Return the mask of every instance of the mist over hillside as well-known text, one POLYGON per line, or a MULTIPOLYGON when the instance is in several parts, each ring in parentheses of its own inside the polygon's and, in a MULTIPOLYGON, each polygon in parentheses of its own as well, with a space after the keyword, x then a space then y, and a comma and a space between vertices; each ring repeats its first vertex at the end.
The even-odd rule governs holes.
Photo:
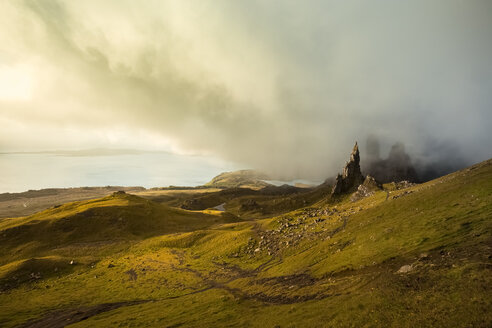
POLYGON ((364 155, 361 164, 364 171, 374 177, 380 182, 385 183, 393 181, 399 181, 406 180, 414 182, 425 182, 453 172, 466 167, 468 162, 463 156, 457 147, 449 143, 429 143, 424 152, 417 156, 413 157, 407 153, 404 142, 397 142, 392 145, 386 158, 381 155, 381 146, 377 137, 371 135, 366 139, 365 148, 361 148, 364 155))

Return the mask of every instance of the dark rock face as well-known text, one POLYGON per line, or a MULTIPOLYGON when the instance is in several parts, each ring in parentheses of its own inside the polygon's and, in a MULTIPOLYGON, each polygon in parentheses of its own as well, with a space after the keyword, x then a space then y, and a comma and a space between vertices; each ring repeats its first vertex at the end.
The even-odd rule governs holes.
POLYGON ((248 199, 242 204, 241 205, 240 210, 243 211, 252 211, 256 210, 260 208, 259 204, 254 200, 252 199, 248 199))
POLYGON ((388 183, 394 181, 400 181, 407 180, 411 182, 419 182, 419 178, 410 158, 410 156, 406 153, 404 145, 401 143, 397 143, 392 146, 387 159, 381 159, 379 156, 379 144, 371 138, 368 142, 368 146, 371 145, 368 149, 367 163, 363 170, 376 178, 376 180, 382 183, 388 183))
POLYGON ((358 146, 356 141, 349 160, 344 167, 342 175, 338 174, 335 185, 332 190, 332 195, 336 195, 353 191, 357 189, 359 185, 363 184, 364 178, 361 172, 360 165, 360 158, 358 146))
POLYGON ((181 206, 179 206, 183 209, 190 210, 202 210, 208 208, 207 204, 201 199, 197 198, 192 198, 194 199, 189 199, 185 200, 181 206))

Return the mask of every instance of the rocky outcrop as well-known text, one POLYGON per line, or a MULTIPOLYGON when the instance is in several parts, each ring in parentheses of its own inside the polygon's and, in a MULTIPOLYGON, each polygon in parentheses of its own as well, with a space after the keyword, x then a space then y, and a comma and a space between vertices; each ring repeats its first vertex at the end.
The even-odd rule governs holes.
POLYGON ((355 191, 364 181, 364 177, 361 172, 360 165, 360 158, 358 146, 357 142, 356 142, 350 156, 350 160, 346 164, 341 175, 338 173, 335 184, 332 190, 332 195, 338 195, 344 193, 355 191))
POLYGON ((363 183, 358 187, 356 193, 352 194, 351 199, 352 201, 356 201, 366 197, 371 196, 377 191, 382 189, 382 185, 377 182, 374 178, 368 175, 365 179, 363 183))
POLYGON ((254 200, 252 199, 248 199, 248 200, 241 204, 240 210, 244 212, 249 211, 254 211, 259 209, 260 207, 258 203, 254 200))

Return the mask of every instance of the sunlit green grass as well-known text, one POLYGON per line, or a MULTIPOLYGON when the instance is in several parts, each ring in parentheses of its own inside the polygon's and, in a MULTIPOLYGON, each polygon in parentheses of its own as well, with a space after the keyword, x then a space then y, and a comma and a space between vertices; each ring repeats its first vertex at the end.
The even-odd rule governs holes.
POLYGON ((12 275, 25 275, 32 271, 43 271, 42 278, 23 280, 0 294, 0 326, 11 327, 54 310, 71 309, 105 303, 141 300, 145 303, 123 307, 93 316, 69 327, 166 327, 171 326, 332 327, 489 327, 492 322, 492 277, 491 273, 492 209, 492 164, 488 162, 427 183, 402 190, 381 191, 370 197, 352 203, 347 197, 337 201, 323 200, 308 208, 260 220, 231 222, 231 217, 215 212, 191 212, 172 208, 129 195, 116 195, 93 201, 67 204, 26 218, 12 219, 1 223, 0 232, 10 231, 0 242, 10 253, 1 255, 0 281, 12 281, 12 275), (270 240, 276 251, 270 255, 267 247, 259 245, 262 240, 270 240), (67 218, 70 229, 55 229, 56 223, 67 218), (11 229, 26 226, 38 227, 24 230, 10 236, 11 229), (397 273, 403 265, 412 266, 408 273, 397 273), (286 222, 294 223, 277 233, 286 222), (129 221, 119 226, 119 217, 129 221), (310 210, 317 215, 306 215, 310 210))

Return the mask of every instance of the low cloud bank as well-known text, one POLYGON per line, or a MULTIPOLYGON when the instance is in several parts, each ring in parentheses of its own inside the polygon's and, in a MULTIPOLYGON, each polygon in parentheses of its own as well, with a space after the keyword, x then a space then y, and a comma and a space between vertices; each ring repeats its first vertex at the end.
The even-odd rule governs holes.
POLYGON ((491 157, 492 79, 492 1, 361 1, 207 1, 193 2, 171 1, 62 1, 7 1, 0 4, 1 31, 0 74, 5 71, 15 78, 0 83, 14 91, 0 97, 0 148, 14 150, 94 148, 113 146, 128 148, 139 134, 156 136, 151 143, 169 145, 184 152, 209 154, 264 171, 282 180, 297 178, 322 180, 339 172, 355 140, 363 141, 371 135, 378 135, 382 153, 389 152, 386 162, 389 167, 410 161, 421 181, 491 157), (110 131, 127 131, 118 138, 110 131))

